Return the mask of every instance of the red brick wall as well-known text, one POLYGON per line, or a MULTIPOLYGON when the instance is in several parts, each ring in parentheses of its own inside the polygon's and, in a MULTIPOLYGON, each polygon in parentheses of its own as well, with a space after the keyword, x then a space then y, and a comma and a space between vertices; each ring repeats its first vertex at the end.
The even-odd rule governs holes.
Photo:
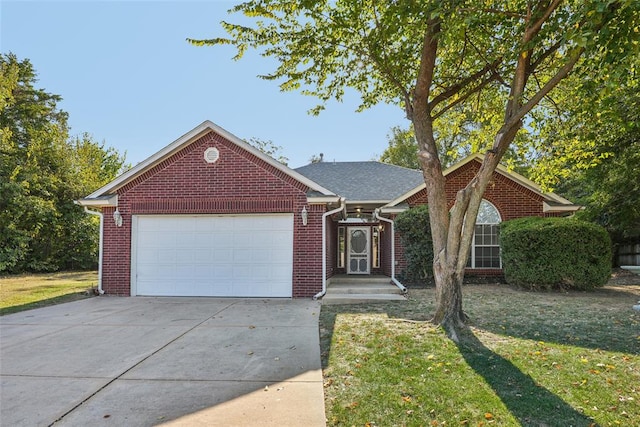
POLYGON ((103 267, 103 288, 107 294, 130 295, 131 215, 142 214, 219 214, 294 213, 294 224, 293 297, 310 297, 321 290, 321 247, 316 243, 321 241, 321 217, 325 209, 321 206, 306 206, 309 213, 308 226, 303 226, 299 214, 306 202, 306 187, 286 174, 213 132, 209 132, 133 180, 118 190, 118 208, 124 219, 122 227, 117 228, 111 220, 113 208, 102 209, 105 215, 103 267), (209 147, 216 147, 220 154, 218 161, 210 164, 204 161, 204 151, 209 147))
MULTIPOLYGON (((495 205, 501 216, 502 221, 528 216, 545 216, 543 209, 543 197, 499 173, 496 172, 482 197, 495 205)), ((475 160, 466 164, 449 174, 446 178, 445 188, 449 205, 453 206, 457 191, 465 186, 475 175, 481 164, 475 160)), ((414 206, 427 203, 426 190, 422 190, 411 197, 407 201, 410 206, 414 206)))
MULTIPOLYGON (((548 216, 543 211, 543 198, 538 194, 497 172, 496 172, 482 197, 492 203, 499 211, 502 221, 528 216, 548 216)), ((479 168, 480 164, 476 159, 449 174, 446 178, 445 188, 450 208, 453 205, 457 191, 465 186, 475 175, 479 168)), ((407 202, 411 207, 427 203, 427 194, 425 188, 408 199, 407 202)), ((503 274, 501 269, 466 269, 467 273, 474 275, 489 276, 495 276, 503 274)), ((396 256, 400 263, 404 263, 404 257, 397 256, 403 253, 403 249, 399 240, 396 244, 396 256)), ((396 268, 396 274, 406 268, 406 263, 396 268)))

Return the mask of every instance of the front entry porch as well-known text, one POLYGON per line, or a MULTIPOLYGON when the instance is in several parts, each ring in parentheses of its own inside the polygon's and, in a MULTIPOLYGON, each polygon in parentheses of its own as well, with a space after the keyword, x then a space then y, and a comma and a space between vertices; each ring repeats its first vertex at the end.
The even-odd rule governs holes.
POLYGON ((402 290, 392 283, 390 277, 382 275, 356 275, 338 274, 328 280, 327 292, 322 299, 322 303, 330 305, 335 304, 349 304, 368 303, 392 301, 404 301, 406 298, 402 290))

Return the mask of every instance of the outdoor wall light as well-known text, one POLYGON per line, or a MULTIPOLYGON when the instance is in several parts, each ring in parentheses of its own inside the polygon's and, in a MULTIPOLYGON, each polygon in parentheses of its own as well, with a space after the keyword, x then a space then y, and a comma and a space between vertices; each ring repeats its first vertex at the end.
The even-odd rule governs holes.
POLYGON ((114 222, 117 227, 121 227, 123 224, 123 218, 121 214, 118 209, 117 207, 113 214, 113 216, 114 222))
POLYGON ((306 226, 308 222, 308 212, 306 208, 306 206, 304 206, 300 214, 301 216, 303 226, 306 226))
POLYGON ((384 230, 384 226, 383 224, 379 224, 378 226, 378 230, 381 232, 385 231, 384 230))

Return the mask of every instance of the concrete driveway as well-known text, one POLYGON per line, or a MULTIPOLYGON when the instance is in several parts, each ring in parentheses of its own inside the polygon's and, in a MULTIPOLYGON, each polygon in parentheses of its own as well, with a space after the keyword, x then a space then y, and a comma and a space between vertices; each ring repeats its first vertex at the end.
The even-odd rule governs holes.
POLYGON ((232 425, 325 426, 325 418, 318 332, 319 303, 307 300, 189 298, 99 297, 0 317, 0 424, 10 426, 79 426, 232 425))

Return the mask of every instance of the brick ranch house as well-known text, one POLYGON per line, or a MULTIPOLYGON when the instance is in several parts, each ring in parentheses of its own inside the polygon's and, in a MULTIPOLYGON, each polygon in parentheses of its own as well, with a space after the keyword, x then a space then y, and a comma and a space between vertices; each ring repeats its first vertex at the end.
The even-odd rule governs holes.
MULTIPOLYGON (((113 295, 261 297, 321 297, 332 277, 339 274, 358 275, 386 275, 390 281, 402 287, 396 276, 405 266, 402 247, 393 226, 394 218, 404 210, 427 202, 422 172, 376 162, 327 162, 311 164, 294 170, 276 161, 210 121, 206 121, 79 202, 88 212, 101 216, 99 291, 113 295)), ((568 215, 579 208, 569 201, 552 193, 543 194, 535 183, 500 166, 485 195, 478 218, 468 273, 501 274, 501 266, 497 236, 497 223, 517 217, 568 215)), ((445 171, 448 197, 452 202, 457 189, 469 180, 479 167, 482 156, 472 155, 445 171)))

